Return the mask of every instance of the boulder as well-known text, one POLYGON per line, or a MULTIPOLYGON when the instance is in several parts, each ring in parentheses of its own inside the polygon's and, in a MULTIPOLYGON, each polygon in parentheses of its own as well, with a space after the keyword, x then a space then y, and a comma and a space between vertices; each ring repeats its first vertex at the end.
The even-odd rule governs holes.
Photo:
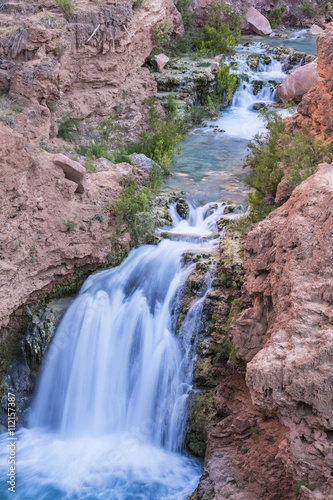
POLYGON ((310 32, 309 30, 310 35, 317 35, 324 31, 323 30, 320 26, 313 24, 310 28, 310 32))
POLYGON ((287 103, 292 101, 296 102, 300 102, 303 96, 313 87, 317 85, 318 81, 317 62, 312 62, 312 63, 305 65, 295 69, 282 83, 278 88, 277 91, 278 98, 283 102, 287 103))
POLYGON ((61 167, 65 174, 66 178, 76 183, 77 187, 76 192, 79 193, 84 193, 86 186, 86 169, 81 164, 77 162, 72 160, 66 156, 62 154, 54 155, 53 161, 55 165, 61 167))
POLYGON ((151 61, 152 64, 159 73, 166 65, 169 61, 169 57, 162 53, 161 53, 157 55, 151 61))
POLYGON ((160 168, 158 164, 145 155, 143 154, 133 153, 130 157, 136 168, 139 168, 146 171, 150 171, 152 167, 156 165, 160 168))
POLYGON ((260 35, 269 35, 272 33, 272 29, 269 20, 264 16, 256 9, 254 7, 250 7, 247 11, 246 15, 246 19, 249 24, 250 28, 256 33, 260 35))

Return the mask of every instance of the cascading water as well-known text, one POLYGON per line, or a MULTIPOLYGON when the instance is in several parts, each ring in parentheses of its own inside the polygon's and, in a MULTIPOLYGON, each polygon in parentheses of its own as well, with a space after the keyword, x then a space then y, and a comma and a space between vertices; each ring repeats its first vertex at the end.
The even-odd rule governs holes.
MULTIPOLYGON (((19 432, 20 449, 18 489, 18 498, 35 499, 63 498, 148 499, 183 499, 195 489, 200 475, 200 462, 183 454, 183 433, 186 420, 187 399, 190 392, 196 346, 194 341, 209 281, 208 275, 205 289, 190 309, 176 337, 175 330, 179 298, 182 288, 195 264, 184 265, 182 255, 189 250, 211 252, 217 244, 215 240, 204 239, 216 229, 216 222, 224 213, 225 204, 195 208, 191 206, 188 220, 184 221, 175 216, 175 226, 169 231, 175 233, 175 240, 163 240, 158 246, 143 246, 131 252, 128 258, 117 268, 97 273, 86 280, 78 296, 66 312, 46 357, 40 383, 30 417, 30 427, 19 432)), ((177 214, 172 206, 171 214, 177 214)))
MULTIPOLYGON (((216 222, 223 214, 225 205, 220 203, 191 209, 188 221, 181 220, 172 206, 174 227, 170 229, 171 239, 162 241, 158 246, 144 246, 133 251, 119 268, 94 274, 84 284, 78 296, 66 313, 48 352, 30 418, 30 427, 18 431, 16 497, 20 500, 94 499, 121 500, 183 500, 196 488, 201 472, 201 463, 183 453, 183 438, 188 396, 193 389, 191 384, 196 346, 195 337, 200 320, 205 294, 209 288, 209 275, 201 295, 189 310, 177 335, 175 326, 180 293, 193 265, 184 265, 182 254, 190 250, 210 253, 218 243, 205 238, 216 230, 216 222)), ((176 158, 175 167, 181 171, 169 183, 169 187, 185 189, 201 200, 228 198, 242 202, 246 195, 241 166, 247 142, 256 132, 265 130, 264 123, 253 107, 255 103, 268 103, 274 101, 274 89, 268 80, 283 80, 282 66, 274 60, 259 63, 257 70, 252 70, 240 54, 236 71, 242 81, 231 105, 217 121, 207 122, 208 126, 197 129, 183 143, 183 155, 176 158), (262 81, 262 88, 255 94, 254 81, 262 81), (225 132, 218 134, 209 126, 223 128, 225 132)), ((7 435, 0 439, 1 498, 10 498, 10 491, 6 496, 8 465, 7 435)), ((262 54, 259 43, 251 48, 262 54)))

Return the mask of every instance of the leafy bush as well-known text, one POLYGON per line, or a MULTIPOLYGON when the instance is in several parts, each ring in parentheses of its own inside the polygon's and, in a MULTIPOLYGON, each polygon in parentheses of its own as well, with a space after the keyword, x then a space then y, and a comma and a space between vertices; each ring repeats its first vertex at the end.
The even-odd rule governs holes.
POLYGON ((231 99, 236 88, 237 80, 237 75, 230 73, 230 65, 222 65, 219 70, 216 76, 216 94, 220 99, 221 103, 225 105, 229 103, 231 99))
POLYGON ((291 133, 286 131, 281 117, 275 113, 266 113, 267 126, 268 134, 257 134, 248 145, 249 152, 244 163, 244 167, 250 167, 251 171, 246 180, 246 184, 254 190, 247 196, 252 212, 250 220, 254 222, 262 219, 275 207, 274 202, 278 185, 284 175, 283 165, 286 171, 286 181, 293 188, 313 173, 318 164, 326 158, 331 162, 333 158, 333 142, 325 144, 318 140, 305 128, 301 130, 296 130, 291 133))
POLYGON ((168 173, 174 149, 187 129, 186 124, 180 120, 175 118, 175 112, 169 112, 167 118, 164 118, 162 114, 158 111, 155 98, 145 99, 144 104, 146 108, 146 115, 145 119, 148 129, 144 130, 139 133, 139 140, 128 144, 126 147, 126 153, 129 155, 135 152, 144 154, 156 162, 168 173))
POLYGON ((132 239, 132 244, 136 246, 144 242, 146 235, 154 229, 154 224, 152 216, 152 205, 153 199, 162 183, 162 177, 161 172, 158 166, 153 166, 150 172, 150 180, 145 186, 139 187, 133 174, 124 177, 122 181, 123 189, 116 201, 112 204, 112 209, 117 216, 118 232, 123 224, 126 223, 132 239))
POLYGON ((278 28, 279 25, 282 19, 283 13, 285 12, 286 8, 283 4, 281 7, 275 7, 271 12, 269 16, 269 20, 272 28, 274 29, 278 28))
POLYGON ((319 12, 314 3, 310 0, 304 0, 300 6, 300 9, 302 13, 306 16, 311 18, 317 15, 319 12))
POLYGON ((138 8, 143 4, 145 0, 135 0, 133 3, 133 9, 137 9, 138 8))
POLYGON ((198 50, 202 52, 210 51, 214 53, 222 53, 233 49, 240 38, 240 32, 239 25, 241 20, 241 16, 233 12, 231 7, 227 5, 221 0, 213 0, 206 9, 206 23, 203 28, 199 31, 197 39, 194 42, 194 47, 198 50))
POLYGON ((72 113, 69 113, 62 118, 58 124, 58 136, 68 141, 73 141, 75 137, 78 133, 78 127, 82 119, 78 118, 74 118, 72 117, 72 113))
POLYGON ((55 1, 56 5, 59 9, 64 15, 67 21, 69 21, 73 15, 76 9, 74 4, 70 1, 72 0, 57 0, 55 1))
POLYGON ((312 491, 314 489, 313 486, 313 485, 305 483, 305 481, 298 481, 292 485, 292 490, 295 497, 298 497, 300 493, 300 490, 301 486, 305 486, 307 488, 312 491))

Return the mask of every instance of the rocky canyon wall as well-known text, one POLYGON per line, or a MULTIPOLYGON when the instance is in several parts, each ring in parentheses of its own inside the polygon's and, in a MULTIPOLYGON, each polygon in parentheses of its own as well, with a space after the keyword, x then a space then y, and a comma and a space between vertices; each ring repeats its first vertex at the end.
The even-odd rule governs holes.
POLYGON ((317 49, 318 57, 317 61, 318 81, 317 85, 310 90, 303 98, 297 109, 297 113, 285 121, 290 129, 297 127, 300 128, 305 126, 309 128, 311 132, 322 136, 322 138, 332 140, 333 136, 333 41, 333 24, 331 23, 317 39, 317 49))
POLYGON ((154 30, 167 20, 179 33, 182 29, 181 17, 171 0, 146 0, 138 9, 132 9, 132 2, 110 2, 102 3, 86 1, 79 2, 73 15, 68 22, 52 0, 13 4, 5 2, 1 12, 0 25, 0 89, 7 89, 11 98, 24 109, 15 119, 17 130, 33 140, 47 140, 57 135, 57 126, 49 110, 50 101, 56 101, 59 113, 72 112, 76 117, 87 118, 96 115, 105 116, 117 106, 122 113, 122 122, 134 127, 141 121, 142 99, 155 95, 157 90, 155 81, 148 69, 141 67, 152 50, 151 36, 154 30))

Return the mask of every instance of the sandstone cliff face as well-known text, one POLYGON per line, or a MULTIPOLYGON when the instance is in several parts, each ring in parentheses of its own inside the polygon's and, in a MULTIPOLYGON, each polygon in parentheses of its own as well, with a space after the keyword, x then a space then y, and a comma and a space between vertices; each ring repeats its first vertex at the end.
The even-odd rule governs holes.
POLYGON ((326 30, 317 37, 317 50, 318 56, 317 65, 317 69, 319 77, 317 85, 310 90, 303 98, 297 109, 297 113, 285 121, 290 128, 307 126, 314 133, 332 139, 333 135, 333 103, 332 99, 333 91, 333 26, 328 26, 326 30))
POLYGON ((279 458, 283 460, 287 471, 296 480, 303 480, 314 485, 316 490, 324 495, 317 498, 332 498, 333 484, 332 470, 333 462, 333 422, 332 418, 333 396, 333 268, 333 165, 321 164, 316 173, 296 188, 288 202, 273 212, 249 232, 245 245, 245 258, 247 269, 244 300, 249 306, 241 315, 233 334, 237 355, 247 363, 246 379, 253 402, 262 408, 276 412, 281 422, 289 429, 286 440, 280 444, 279 458))
POLYGON ((52 1, 38 2, 34 4, 18 5, 4 3, 0 21, 0 88, 9 90, 9 94, 16 102, 24 107, 23 113, 17 116, 17 129, 31 139, 47 139, 56 135, 57 129, 47 105, 53 100, 59 101, 59 109, 67 112, 73 111, 77 117, 86 118, 95 114, 104 116, 118 105, 122 111, 122 121, 134 126, 141 120, 142 102, 144 98, 155 95, 157 90, 155 80, 146 68, 141 67, 152 50, 151 33, 167 20, 171 24, 180 25, 181 17, 171 0, 146 0, 139 9, 132 10, 132 3, 119 1, 117 8, 114 2, 99 3, 84 1, 78 3, 76 12, 68 23, 52 1))
POLYGON ((111 204, 121 191, 119 181, 122 176, 132 171, 132 166, 127 164, 114 165, 106 161, 107 166, 104 171, 87 175, 86 188, 82 195, 76 192, 79 185, 66 177, 63 169, 53 163, 57 156, 31 149, 24 137, 6 126, 0 123, 0 170, 2 180, 0 184, 0 231, 0 326, 6 325, 10 315, 16 308, 41 291, 46 292, 51 285, 65 277, 73 274, 76 268, 107 262, 108 255, 112 248, 112 238, 115 232, 115 222, 111 215, 111 204))

